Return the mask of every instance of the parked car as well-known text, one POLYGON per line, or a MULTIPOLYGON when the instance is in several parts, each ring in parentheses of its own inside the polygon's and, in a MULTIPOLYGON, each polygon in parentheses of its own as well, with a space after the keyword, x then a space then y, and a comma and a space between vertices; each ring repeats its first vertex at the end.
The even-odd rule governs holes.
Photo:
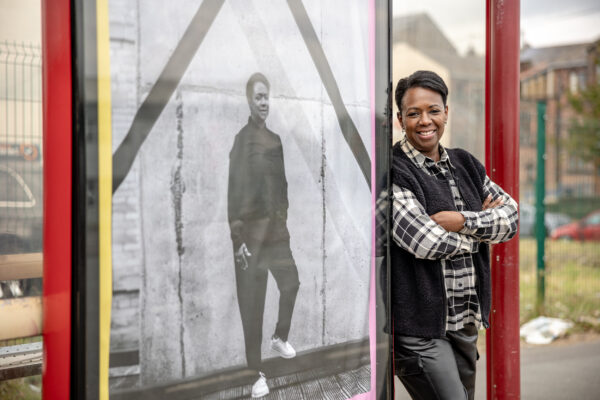
POLYGON ((600 209, 592 212, 580 220, 558 227, 552 231, 551 236, 552 239, 580 240, 585 241, 600 241, 600 209))
POLYGON ((42 248, 42 217, 43 213, 42 194, 42 171, 39 166, 29 165, 25 163, 12 162, 10 166, 4 163, 0 164, 0 239, 0 254, 13 254, 33 252, 40 252, 42 248))
MULTIPOLYGON (((42 217, 43 213, 42 194, 42 170, 40 164, 29 160, 10 160, 10 163, 0 158, 0 255, 10 254, 33 253, 42 252, 42 217)), ((16 281, 0 281, 0 298, 17 297, 24 295, 34 295, 39 294, 41 286, 41 278, 16 281)))
MULTIPOLYGON (((519 210, 520 216, 519 220, 520 228, 520 236, 533 236, 535 232, 535 221, 536 207, 529 204, 519 204, 519 210)), ((548 235, 557 227, 570 223, 572 220, 569 216, 561 213, 546 212, 544 220, 546 231, 546 235, 548 235)))

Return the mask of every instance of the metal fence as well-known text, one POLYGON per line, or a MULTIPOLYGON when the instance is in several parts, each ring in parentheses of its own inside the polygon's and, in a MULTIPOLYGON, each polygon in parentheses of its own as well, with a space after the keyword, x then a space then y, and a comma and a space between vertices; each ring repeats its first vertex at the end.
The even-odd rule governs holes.
MULTIPOLYGON (((16 383, 11 384, 3 381, 40 374, 42 362, 42 342, 41 333, 41 298, 28 296, 41 296, 42 233, 43 192, 42 93, 41 52, 39 46, 5 41, 0 43, 0 322, 0 373, 0 391, 11 398, 12 388, 21 393, 22 384, 16 383)), ((30 382, 39 387, 39 377, 32 377, 30 382)))
MULTIPOLYGON (((21 43, 0 41, 0 255, 30 253, 38 253, 42 251, 42 216, 43 206, 42 151, 42 94, 41 51, 39 46, 21 43)), ((39 281, 26 280, 19 283, 6 281, 0 283, 0 297, 18 296, 24 294, 38 295, 40 290, 39 281)))
POLYGON ((574 121, 581 117, 569 106, 569 102, 557 97, 549 99, 521 99, 520 163, 521 167, 520 188, 521 194, 520 215, 520 270, 521 318, 523 322, 536 315, 544 315, 569 319, 584 327, 600 330, 600 195, 600 179, 593 163, 584 161, 576 149, 570 149, 569 141, 574 121))

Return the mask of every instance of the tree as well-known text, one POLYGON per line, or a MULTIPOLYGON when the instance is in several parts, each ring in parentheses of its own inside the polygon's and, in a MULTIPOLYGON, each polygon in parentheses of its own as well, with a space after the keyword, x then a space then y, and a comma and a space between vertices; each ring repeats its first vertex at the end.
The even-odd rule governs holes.
POLYGON ((569 96, 569 101, 577 116, 571 120, 569 131, 569 136, 566 145, 570 154, 586 162, 592 163, 594 167, 594 191, 596 195, 600 194, 600 87, 600 83, 587 86, 588 87, 580 92, 569 96))

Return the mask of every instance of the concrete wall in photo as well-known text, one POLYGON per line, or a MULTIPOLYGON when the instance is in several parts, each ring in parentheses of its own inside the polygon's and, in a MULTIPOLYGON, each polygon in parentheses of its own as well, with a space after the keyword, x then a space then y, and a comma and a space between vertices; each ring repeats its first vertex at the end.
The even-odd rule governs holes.
MULTIPOLYGON (((282 138, 289 197, 288 228, 301 282, 289 339, 297 351, 307 351, 324 346, 368 338, 368 307, 371 243, 371 192, 344 138, 332 105, 286 1, 227 0, 222 7, 177 88, 139 152, 131 172, 113 197, 114 289, 111 351, 138 348, 139 360, 137 385, 147 385, 211 373, 220 369, 245 365, 244 341, 236 294, 233 254, 227 217, 227 197, 229 154, 235 136, 246 123, 249 113, 245 92, 246 81, 253 72, 263 72, 271 82, 270 111, 266 126, 282 138)), ((155 0, 110 0, 113 115, 113 148, 117 147, 130 126, 137 109, 154 84, 202 1, 198 0, 167 2, 155 0)), ((371 122, 369 76, 368 4, 362 1, 302 1, 327 57, 344 103, 368 151, 371 147, 371 122)), ((269 276, 263 334, 263 358, 273 357, 267 344, 275 328, 279 295, 274 280, 269 276)))

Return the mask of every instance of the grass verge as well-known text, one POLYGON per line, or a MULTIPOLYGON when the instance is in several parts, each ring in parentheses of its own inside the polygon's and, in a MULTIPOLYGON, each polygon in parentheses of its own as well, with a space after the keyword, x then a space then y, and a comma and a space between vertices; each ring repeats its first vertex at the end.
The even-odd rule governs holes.
POLYGON ((537 245, 534 239, 524 238, 520 240, 520 322, 523 323, 539 315, 568 319, 576 324, 574 330, 579 331, 592 330, 600 333, 600 244, 592 242, 562 241, 555 241, 548 239, 545 244, 546 253, 545 258, 545 292, 544 301, 540 308, 536 305, 537 291, 536 257, 537 251, 537 245))

